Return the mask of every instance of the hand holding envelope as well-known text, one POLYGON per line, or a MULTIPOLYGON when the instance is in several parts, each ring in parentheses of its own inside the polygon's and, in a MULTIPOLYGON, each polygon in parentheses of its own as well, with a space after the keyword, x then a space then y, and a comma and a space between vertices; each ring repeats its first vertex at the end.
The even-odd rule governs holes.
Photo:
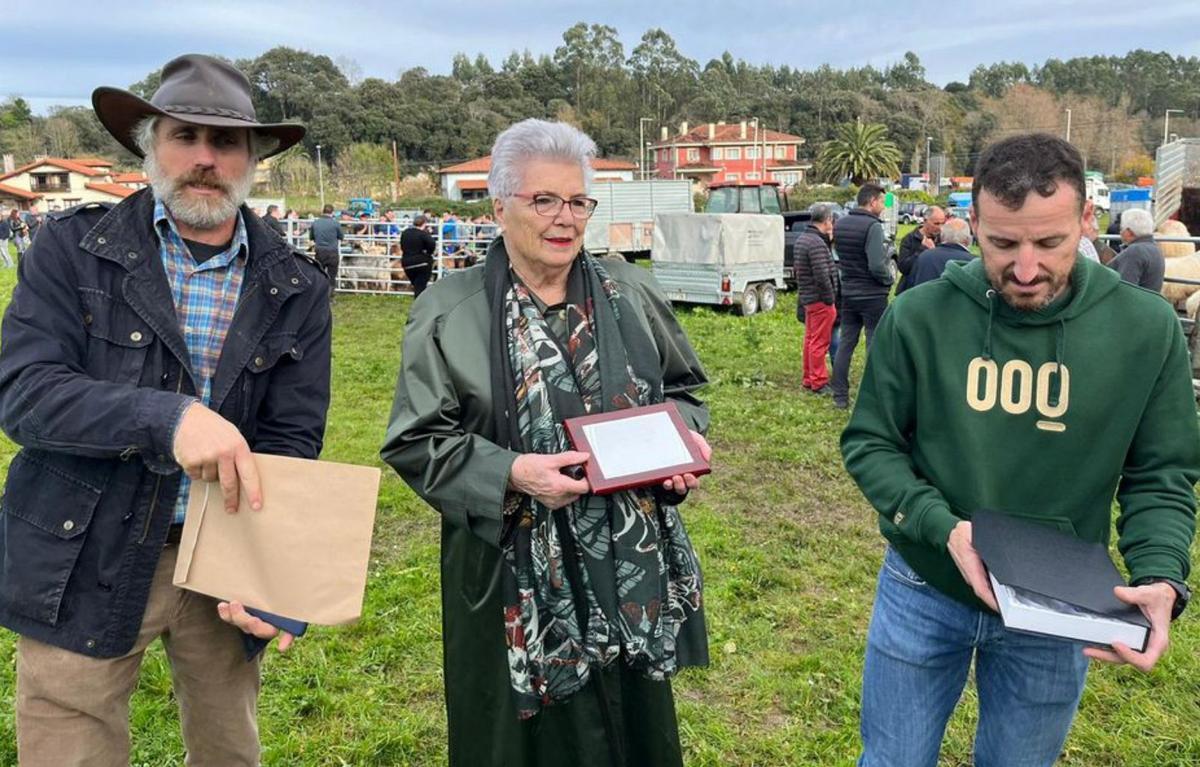
POLYGON ((262 487, 262 509, 253 512, 244 494, 237 514, 225 514, 222 492, 216 483, 195 482, 191 493, 173 581, 175 585, 227 601, 316 624, 333 625, 354 621, 361 613, 377 497, 381 473, 377 468, 268 455, 254 454, 262 487))

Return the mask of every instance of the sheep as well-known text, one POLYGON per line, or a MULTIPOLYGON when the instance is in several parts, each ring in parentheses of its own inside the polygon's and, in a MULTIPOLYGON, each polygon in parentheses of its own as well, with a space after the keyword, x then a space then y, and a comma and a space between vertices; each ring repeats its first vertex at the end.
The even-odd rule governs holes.
MULTIPOLYGON (((1162 290, 1164 297, 1174 305, 1179 306, 1200 289, 1200 285, 1179 284, 1170 282, 1170 278, 1179 278, 1200 281, 1200 257, 1192 243, 1182 242, 1160 242, 1159 247, 1165 259, 1165 281, 1162 290)), ((1159 227, 1157 234, 1168 237, 1189 237, 1188 228, 1180 221, 1168 220, 1159 227)))

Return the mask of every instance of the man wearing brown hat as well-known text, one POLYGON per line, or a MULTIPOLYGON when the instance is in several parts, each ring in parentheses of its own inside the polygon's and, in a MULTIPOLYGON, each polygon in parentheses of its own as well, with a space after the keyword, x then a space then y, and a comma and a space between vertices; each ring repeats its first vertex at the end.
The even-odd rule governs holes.
MULTIPOLYGON (((170 661, 190 765, 258 765, 259 750, 255 712, 260 679, 254 642, 277 636, 278 630, 242 609, 171 586, 176 550, 192 480, 219 481, 227 510, 236 511, 240 494, 256 509, 263 500, 252 451, 315 459, 321 449, 328 403, 331 326, 327 279, 317 266, 296 254, 244 205, 257 161, 302 139, 301 125, 258 123, 246 78, 226 62, 189 54, 166 64, 159 89, 148 102, 117 88, 100 88, 92 95, 96 115, 117 140, 141 157, 152 185, 114 206, 92 205, 52 214, 20 265, 19 281, 4 318, 0 346, 0 427, 22 447, 9 468, 0 520, 0 624, 17 632, 17 741, 22 766, 129 764, 129 705, 143 652, 160 637, 170 661)), ((282 634, 280 650, 293 639, 282 634)))

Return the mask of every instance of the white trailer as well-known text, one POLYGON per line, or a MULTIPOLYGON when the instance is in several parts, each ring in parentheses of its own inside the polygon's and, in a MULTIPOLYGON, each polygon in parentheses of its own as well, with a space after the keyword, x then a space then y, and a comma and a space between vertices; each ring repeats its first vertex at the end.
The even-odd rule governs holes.
POLYGON ((1200 138, 1187 138, 1176 140, 1159 147, 1156 154, 1154 205, 1153 209, 1156 229, 1168 219, 1177 218, 1196 234, 1200 234, 1200 192, 1200 138))
POLYGON ((729 214, 706 214, 674 213, 656 215, 651 256, 653 274, 671 300, 681 302, 733 306, 744 316, 774 309, 778 290, 785 289, 783 255, 784 235, 783 216, 741 213, 729 214))
POLYGON ((647 257, 651 251, 655 216, 661 213, 690 213, 693 209, 691 182, 687 180, 648 180, 593 183, 591 196, 598 200, 597 208, 588 223, 585 235, 585 247, 592 254, 620 254, 628 258, 647 257))

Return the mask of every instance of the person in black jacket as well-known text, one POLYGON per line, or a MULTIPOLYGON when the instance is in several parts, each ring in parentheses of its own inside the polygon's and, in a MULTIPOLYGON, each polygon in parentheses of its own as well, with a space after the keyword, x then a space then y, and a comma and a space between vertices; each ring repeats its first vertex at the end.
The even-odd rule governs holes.
POLYGON ((941 230, 946 221, 946 212, 938 206, 932 206, 927 209, 923 223, 901 239, 897 260, 897 267, 902 276, 897 285, 895 293, 899 295, 914 284, 911 277, 916 265, 918 256, 923 252, 937 246, 941 230))
POLYGON ((279 219, 279 206, 271 204, 267 208, 262 220, 269 228, 280 236, 286 239, 287 233, 286 225, 279 219))
MULTIPOLYGON (((189 764, 252 767, 260 763, 256 708, 261 676, 253 642, 279 633, 240 606, 174 587, 172 581, 192 481, 219 482, 226 509, 236 511, 243 496, 253 509, 264 502, 254 452, 314 459, 321 451, 330 391, 331 319, 326 278, 316 264, 294 252, 245 205, 257 162, 303 139, 302 125, 257 122, 248 79, 230 64, 208 56, 184 55, 164 66, 160 86, 149 101, 117 88, 99 88, 92 96, 98 118, 119 143, 141 158, 151 185, 115 205, 91 204, 53 213, 20 263, 18 282, 4 316, 0 349, 0 427, 21 448, 8 468, 0 527, 0 624, 20 635, 16 655, 17 759, 27 767, 130 764, 129 705, 146 648, 161 637, 170 663, 189 764)), ((293 637, 280 635, 279 649, 286 649, 293 637)))
POLYGON ((869 350, 875 328, 886 309, 893 278, 889 264, 881 216, 884 206, 884 191, 880 186, 868 183, 859 188, 856 208, 836 222, 834 232, 842 279, 841 326, 838 351, 834 363, 832 381, 834 403, 836 407, 847 408, 849 400, 849 368, 861 332, 865 328, 867 346, 869 350))
POLYGON ((941 244, 920 254, 912 270, 910 288, 937 279, 941 276, 950 261, 968 262, 973 257, 969 250, 972 236, 969 224, 964 220, 956 218, 947 222, 941 230, 941 244))
POLYGON ((412 225, 403 231, 400 238, 402 265, 414 292, 414 298, 422 294, 430 280, 435 262, 434 258, 437 248, 436 239, 425 229, 426 221, 425 215, 418 215, 413 220, 412 225))
POLYGON ((836 299, 839 288, 839 275, 831 251, 831 237, 833 230, 832 210, 826 205, 818 205, 813 207, 810 224, 793 245, 793 267, 798 290, 797 316, 805 325, 802 359, 803 378, 802 383, 805 388, 817 394, 828 394, 833 391, 828 384, 829 374, 825 362, 825 356, 829 349, 833 326, 837 316, 836 299))

